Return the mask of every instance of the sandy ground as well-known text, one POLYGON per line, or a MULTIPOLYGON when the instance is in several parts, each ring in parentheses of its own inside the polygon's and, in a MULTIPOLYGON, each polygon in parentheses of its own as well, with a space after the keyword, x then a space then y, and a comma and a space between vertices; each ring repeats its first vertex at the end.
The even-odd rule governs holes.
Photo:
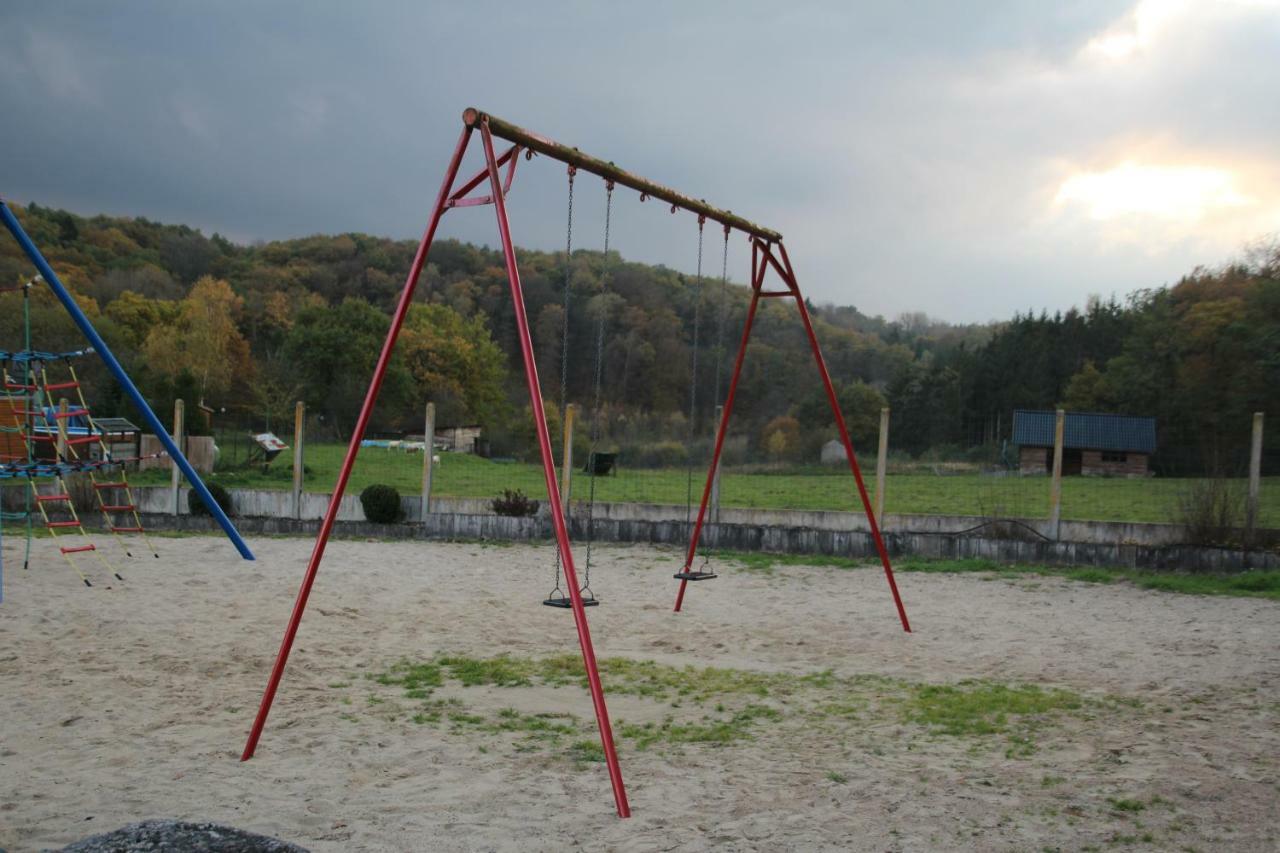
MULTIPOLYGON (((219 538, 160 539, 163 559, 129 563, 125 580, 85 589, 43 541, 31 572, 20 571, 13 541, 5 540, 6 596, 0 613, 0 849, 43 849, 153 816, 217 821, 291 840, 313 850, 768 849, 929 850, 1280 850, 1280 604, 1260 600, 1183 596, 1055 580, 994 580, 971 576, 903 574, 898 579, 916 632, 902 633, 879 571, 789 567, 767 574, 721 564, 721 580, 692 586, 684 615, 672 614, 674 552, 638 546, 600 549, 595 585, 605 604, 589 611, 598 655, 779 673, 873 674, 931 684, 983 678, 1069 689, 1102 703, 1099 710, 1044 723, 1034 755, 1009 757, 1000 738, 941 737, 887 713, 815 723, 795 714, 726 746, 619 747, 635 817, 617 820, 604 767, 541 750, 522 751, 513 737, 414 724, 406 707, 367 706, 361 675, 444 652, 544 656, 576 651, 571 617, 537 603, 549 584, 551 549, 542 546, 335 542, 330 548, 257 759, 237 761, 311 546, 306 540, 257 539, 257 563, 242 563, 219 538)), ((469 701, 568 711, 590 723, 588 694, 573 685, 555 688, 467 688, 469 701)), ((653 718, 654 709, 632 695, 610 700, 614 717, 653 718)))

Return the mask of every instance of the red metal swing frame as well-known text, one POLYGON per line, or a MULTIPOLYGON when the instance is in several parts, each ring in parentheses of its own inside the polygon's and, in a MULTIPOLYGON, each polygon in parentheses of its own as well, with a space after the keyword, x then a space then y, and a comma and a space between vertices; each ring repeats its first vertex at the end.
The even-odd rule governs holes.
MULTIPOLYGON (((618 816, 631 816, 578 580, 560 494, 520 278, 505 202, 521 155, 542 154, 641 192, 641 201, 651 196, 669 203, 673 212, 681 208, 748 234, 752 244, 752 297, 716 439, 714 454, 686 558, 686 571, 694 559, 759 300, 791 295, 796 301, 852 470, 874 540, 904 629, 910 628, 829 374, 780 234, 645 179, 470 107, 463 114, 464 126, 401 293, 286 628, 285 633, 241 758, 248 761, 254 754, 277 691, 393 350, 442 216, 451 208, 494 205, 511 292, 527 387, 535 423, 551 516, 618 816), (459 169, 473 133, 479 131, 486 167, 455 189, 459 169), (762 285, 770 267, 782 278, 786 290, 762 291, 762 285), (494 136, 513 143, 503 154, 495 155, 494 136), (470 195, 487 180, 489 195, 470 195)), ((674 609, 680 611, 688 581, 681 582, 674 609)))

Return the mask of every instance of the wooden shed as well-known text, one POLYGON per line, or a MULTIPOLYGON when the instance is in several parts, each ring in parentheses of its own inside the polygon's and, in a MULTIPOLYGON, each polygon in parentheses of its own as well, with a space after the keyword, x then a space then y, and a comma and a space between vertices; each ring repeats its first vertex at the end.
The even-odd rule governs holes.
MULTIPOLYGON (((1113 414, 1066 412, 1064 422, 1063 475, 1150 477, 1149 459, 1156 449, 1156 418, 1113 414)), ((1019 469, 1022 474, 1052 473, 1056 411, 1015 410, 1013 414, 1013 430, 1012 443, 1019 448, 1019 469)))

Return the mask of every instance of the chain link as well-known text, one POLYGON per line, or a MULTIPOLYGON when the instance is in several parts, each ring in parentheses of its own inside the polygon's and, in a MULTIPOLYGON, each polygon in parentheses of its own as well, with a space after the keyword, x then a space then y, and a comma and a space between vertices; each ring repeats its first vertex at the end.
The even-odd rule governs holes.
POLYGON ((590 593, 590 577, 594 524, 596 465, 595 454, 600 435, 600 412, 602 401, 602 375, 607 304, 610 269, 609 251, 611 228, 611 212, 614 183, 609 180, 606 184, 607 195, 603 253, 604 257, 604 269, 602 278, 601 299, 596 321, 596 347, 593 386, 593 403, 588 460, 590 489, 589 494, 584 571, 582 591, 590 593))
POLYGON ((690 410, 687 428, 687 475, 686 526, 691 537, 691 513, 693 490, 693 445, 696 434, 696 417, 699 343, 703 281, 702 271, 705 216, 698 216, 698 239, 697 266, 694 305, 694 320, 691 365, 690 398, 690 410))
MULTIPOLYGON (((571 164, 568 168, 568 194, 563 307, 563 325, 561 347, 560 397, 559 402, 562 432, 567 423, 567 385, 570 321, 570 292, 572 269, 572 245, 574 181, 577 169, 571 164)), ((562 558, 558 544, 555 555, 554 578, 554 588, 549 598, 555 598, 560 588, 562 558)), ((566 508, 570 504, 566 498, 566 508)))

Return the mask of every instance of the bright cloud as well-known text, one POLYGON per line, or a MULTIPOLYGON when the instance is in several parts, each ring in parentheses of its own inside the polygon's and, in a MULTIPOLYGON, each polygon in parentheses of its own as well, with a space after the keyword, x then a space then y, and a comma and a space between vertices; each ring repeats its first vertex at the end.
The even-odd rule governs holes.
POLYGON ((1166 219, 1194 222, 1212 213, 1228 208, 1237 208, 1256 203, 1237 189, 1235 175, 1229 171, 1212 167, 1146 165, 1133 162, 1125 162, 1104 171, 1081 171, 1062 181, 1053 203, 1060 206, 1080 205, 1093 220, 1107 220, 1128 215, 1143 215, 1166 219))

